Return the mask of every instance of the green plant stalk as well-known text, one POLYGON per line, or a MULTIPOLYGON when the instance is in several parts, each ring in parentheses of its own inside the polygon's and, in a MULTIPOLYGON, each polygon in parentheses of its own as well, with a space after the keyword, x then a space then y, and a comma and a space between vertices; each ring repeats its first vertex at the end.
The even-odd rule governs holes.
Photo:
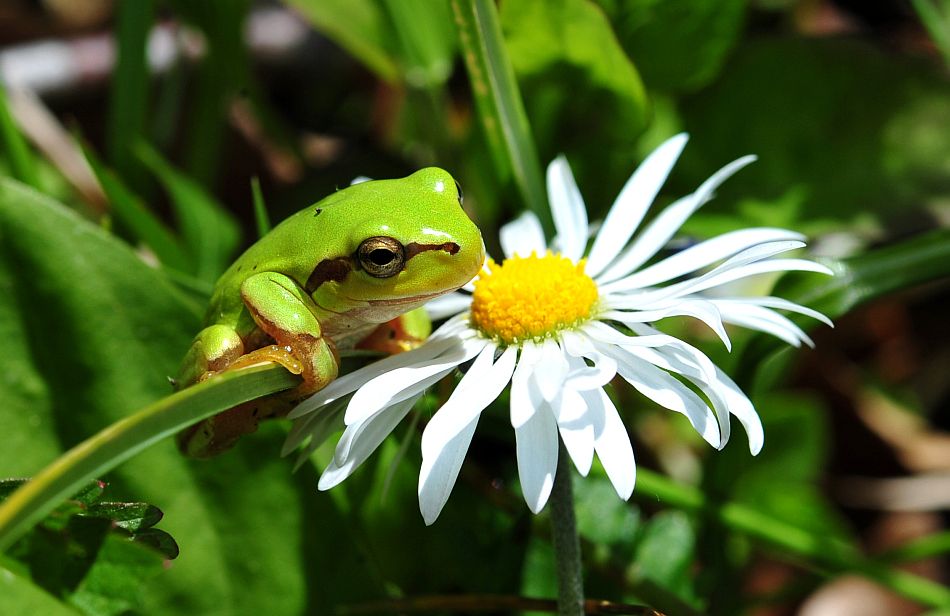
POLYGON ((698 489, 678 484, 648 470, 638 468, 637 485, 634 495, 642 502, 649 504, 661 504, 692 512, 701 512, 713 516, 722 524, 749 537, 801 558, 807 565, 826 572, 854 572, 873 580, 904 596, 930 607, 950 608, 950 589, 921 577, 866 558, 848 544, 818 536, 737 503, 729 503, 719 507, 712 506, 698 489))
POLYGON ((299 378, 274 363, 225 373, 162 399, 111 425, 61 455, 0 505, 0 552, 4 551, 52 510, 86 483, 102 475, 142 450, 189 425, 246 401, 287 389, 299 383, 299 378))
POLYGON ((883 562, 894 563, 915 562, 926 559, 945 555, 950 553, 950 531, 944 531, 911 541, 880 554, 878 558, 883 562))
POLYGON ((154 18, 154 0, 140 0, 134 3, 126 2, 117 5, 117 35, 118 59, 110 90, 107 151, 110 162, 124 180, 134 186, 140 186, 145 174, 141 165, 131 154, 131 145, 144 138, 149 96, 150 77, 146 52, 148 37, 154 18))
POLYGON ((10 111, 6 91, 4 87, 0 84, 0 137, 5 152, 9 159, 13 176, 20 181, 33 187, 39 189, 36 161, 18 126, 10 111))
POLYGON ((546 198, 541 167, 522 100, 504 42, 494 0, 452 0, 453 11, 459 34, 459 39, 477 108, 483 126, 495 161, 503 173, 511 172, 525 205, 538 216, 548 238, 553 238, 554 226, 546 198))
POLYGON ((260 185, 259 177, 255 176, 251 179, 251 186, 255 221, 258 238, 260 238, 267 234, 271 229, 271 224, 260 185))
POLYGON ((561 445, 559 453, 555 477, 550 499, 550 513, 552 528, 552 537, 556 566, 558 593, 558 616, 584 616, 583 570, 581 561, 579 535, 577 531, 570 463, 567 451, 561 445))

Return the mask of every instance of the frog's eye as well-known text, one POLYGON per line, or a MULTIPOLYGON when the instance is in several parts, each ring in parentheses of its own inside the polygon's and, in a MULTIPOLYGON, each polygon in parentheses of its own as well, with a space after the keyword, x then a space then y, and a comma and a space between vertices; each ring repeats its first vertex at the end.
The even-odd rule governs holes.
POLYGON ((455 184, 457 189, 457 193, 458 199, 460 206, 463 204, 463 193, 462 188, 460 184, 457 180, 455 180, 455 184))
POLYGON ((357 251, 357 257, 362 268, 371 276, 377 278, 387 278, 395 275, 402 271, 405 261, 405 249, 400 242, 390 237, 381 236, 366 239, 360 245, 357 251))

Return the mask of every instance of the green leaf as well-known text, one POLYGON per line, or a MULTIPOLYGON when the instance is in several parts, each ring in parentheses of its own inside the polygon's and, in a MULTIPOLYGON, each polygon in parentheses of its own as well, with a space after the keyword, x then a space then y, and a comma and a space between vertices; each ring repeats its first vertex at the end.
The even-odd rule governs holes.
POLYGON ((426 88, 440 85, 446 82, 452 71, 457 39, 448 0, 385 0, 384 5, 394 28, 395 35, 399 43, 403 77, 412 86, 426 88))
POLYGON ((391 28, 383 5, 373 0, 286 0, 288 4, 297 10, 311 22, 316 29, 345 49, 386 81, 394 81, 398 78, 399 72, 395 59, 396 42, 394 33, 391 28))
POLYGON ((139 502, 100 502, 88 507, 83 514, 89 517, 99 517, 111 520, 119 527, 128 531, 134 532, 152 527, 160 521, 163 515, 162 511, 153 505, 139 502))
POLYGON ((728 53, 739 40, 745 12, 747 0, 649 0, 634 2, 611 0, 596 0, 608 16, 627 55, 635 61, 643 79, 650 88, 671 92, 678 91, 693 91, 706 85, 713 80, 722 68, 728 53))
POLYGON ((195 273, 199 278, 209 281, 215 281, 229 264, 240 241, 240 229, 231 215, 209 194, 198 184, 181 173, 164 160, 159 153, 143 142, 139 142, 136 147, 136 153, 163 185, 171 199, 182 235, 195 263, 195 273))
POLYGON ((85 157, 109 200, 112 213, 121 226, 127 229, 134 239, 145 243, 154 253, 161 263, 168 267, 182 271, 195 271, 196 264, 190 262, 178 239, 155 214, 151 212, 114 172, 107 169, 91 147, 80 140, 79 143, 85 157))
POLYGON ((479 116, 501 180, 513 177, 525 206, 539 217, 548 238, 553 237, 553 223, 547 202, 540 164, 525 109, 502 33, 496 8, 493 0, 453 0, 452 5, 459 31, 459 38, 479 116))
POLYGON ((636 139, 645 127, 649 114, 645 91, 636 68, 624 52, 606 17, 599 7, 588 0, 508 0, 501 5, 501 21, 512 64, 522 90, 538 148, 546 161, 566 153, 588 204, 608 203, 618 194, 617 178, 625 179, 633 168, 636 139))
POLYGON ((145 582, 163 573, 164 558, 159 552, 122 537, 115 533, 107 533, 97 552, 94 562, 76 589, 69 596, 69 603, 78 607, 86 614, 105 615, 120 615, 135 611, 141 611, 144 597, 145 582))
POLYGON ((66 606, 42 589, 34 584, 28 579, 8 569, 4 563, 0 562, 0 613, 7 614, 42 614, 46 616, 76 616, 80 613, 66 606))
MULTIPOLYGON (((143 264, 125 244, 42 195, 5 179, 0 184, 0 331, 5 343, 0 358, 0 423, 3 427, 3 454, 0 458, 0 476, 33 476, 64 450, 171 392, 168 382, 200 324, 199 316, 160 272, 143 264)), ((198 613, 241 614, 250 612, 301 613, 317 602, 318 582, 330 553, 334 564, 345 561, 355 580, 365 579, 365 567, 354 553, 339 557, 352 543, 335 529, 342 521, 315 488, 317 479, 311 471, 291 475, 291 463, 278 457, 285 431, 271 424, 215 460, 197 462, 184 459, 170 440, 161 441, 104 476, 118 491, 120 499, 156 503, 164 512, 163 529, 174 536, 182 552, 158 583, 145 584, 142 613, 198 613), (328 549, 329 539, 340 542, 328 549)))
POLYGON ((681 512, 660 512, 651 518, 643 527, 636 549, 636 565, 642 576, 649 578, 675 594, 682 600, 692 600, 695 596, 689 569, 695 557, 695 533, 687 516, 681 512))

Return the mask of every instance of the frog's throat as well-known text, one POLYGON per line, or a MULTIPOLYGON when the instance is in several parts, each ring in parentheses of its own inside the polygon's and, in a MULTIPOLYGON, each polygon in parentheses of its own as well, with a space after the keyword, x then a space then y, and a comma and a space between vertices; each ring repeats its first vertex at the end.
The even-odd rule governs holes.
MULTIPOLYGON (((316 266, 308 278, 305 288, 310 295, 319 288, 323 283, 332 281, 342 282, 352 270, 359 268, 358 262, 353 256, 325 259, 316 266)), ((435 250, 442 250, 453 256, 459 252, 460 246, 452 241, 438 244, 424 244, 412 242, 405 246, 405 262, 424 252, 435 250)))

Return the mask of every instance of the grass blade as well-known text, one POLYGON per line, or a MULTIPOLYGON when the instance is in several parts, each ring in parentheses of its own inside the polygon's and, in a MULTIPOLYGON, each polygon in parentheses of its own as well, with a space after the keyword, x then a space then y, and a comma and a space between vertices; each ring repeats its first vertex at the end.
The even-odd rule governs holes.
POLYGON ((13 176, 17 179, 35 188, 40 189, 35 158, 18 127, 10 111, 5 89, 0 85, 0 137, 2 141, 4 150, 9 159, 13 176))
POLYGON ((89 481, 107 472, 142 450, 189 425, 241 403, 295 386, 300 380, 275 363, 261 366, 225 373, 165 398, 107 427, 62 455, 0 505, 0 551, 5 551, 34 524, 89 481))
POLYGON ((197 183, 178 171, 155 150, 143 142, 139 142, 134 149, 142 161, 156 176, 169 194, 186 247, 190 251, 197 277, 205 280, 214 281, 227 267, 240 240, 240 231, 237 224, 227 211, 197 183))
POLYGON ((116 28, 118 58, 110 90, 107 139, 108 158, 120 176, 137 187, 142 174, 141 167, 131 153, 131 147, 145 136, 149 89, 149 74, 146 51, 149 33, 154 17, 154 0, 140 0, 136 2, 122 2, 117 5, 116 28))
POLYGON ((526 206, 538 216, 548 238, 553 237, 553 223, 547 202, 542 173, 524 106, 504 44, 495 3, 491 0, 453 0, 452 4, 463 54, 480 118, 496 163, 505 177, 510 171, 526 206))
POLYGON ((262 192, 260 186, 259 178, 256 176, 251 179, 251 186, 256 227, 259 238, 267 234, 271 230, 271 225, 262 192))
POLYGON ((144 242, 152 250, 163 265, 181 271, 189 271, 189 260, 178 239, 166 225, 146 207, 143 203, 125 184, 117 175, 105 167, 92 148, 79 141, 82 151, 107 197, 116 220, 128 230, 134 239, 144 242))

